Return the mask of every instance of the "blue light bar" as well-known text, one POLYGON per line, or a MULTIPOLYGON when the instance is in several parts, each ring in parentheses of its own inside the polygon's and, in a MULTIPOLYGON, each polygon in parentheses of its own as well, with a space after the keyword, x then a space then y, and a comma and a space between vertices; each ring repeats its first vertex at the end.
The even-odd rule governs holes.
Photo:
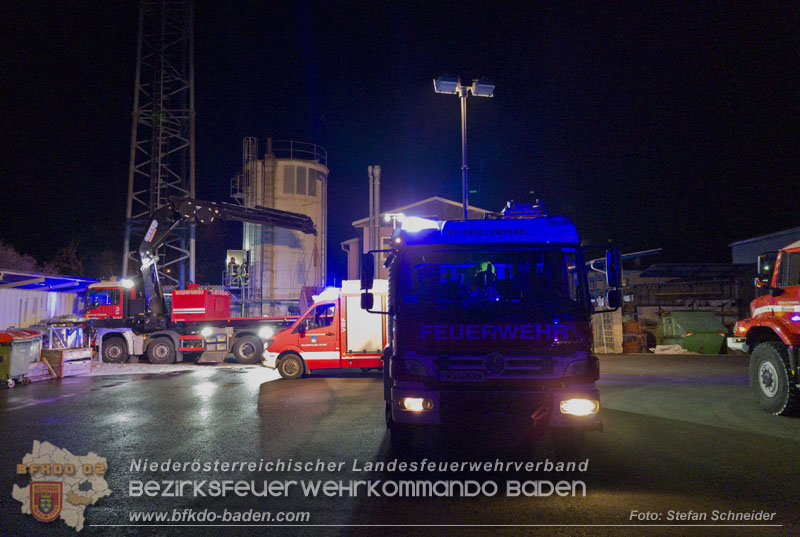
POLYGON ((515 244, 549 244, 558 243, 575 244, 579 242, 577 231, 573 223, 566 217, 553 216, 532 219, 445 221, 440 223, 440 229, 426 229, 415 232, 401 230, 395 231, 395 237, 400 239, 399 243, 394 240, 395 244, 417 245, 428 244, 473 244, 483 243, 500 244, 504 243, 515 244))

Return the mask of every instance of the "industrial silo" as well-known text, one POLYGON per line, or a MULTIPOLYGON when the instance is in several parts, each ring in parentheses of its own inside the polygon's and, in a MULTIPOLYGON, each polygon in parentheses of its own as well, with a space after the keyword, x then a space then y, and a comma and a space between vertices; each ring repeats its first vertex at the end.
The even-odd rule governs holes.
POLYGON ((267 141, 267 148, 263 159, 258 157, 258 144, 256 138, 245 138, 243 150, 243 173, 234 182, 239 184, 232 189, 232 196, 245 206, 274 208, 306 215, 312 218, 318 232, 317 236, 283 228, 244 223, 243 248, 249 264, 249 276, 242 293, 243 315, 278 315, 298 312, 298 303, 303 287, 322 287, 325 281, 327 224, 326 203, 328 170, 326 150, 314 144, 292 141, 267 141))

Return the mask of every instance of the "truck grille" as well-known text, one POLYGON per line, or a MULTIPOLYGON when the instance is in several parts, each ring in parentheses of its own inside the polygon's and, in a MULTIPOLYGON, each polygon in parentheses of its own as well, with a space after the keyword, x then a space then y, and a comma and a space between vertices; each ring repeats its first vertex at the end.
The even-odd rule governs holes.
POLYGON ((508 415, 529 417, 538 411, 549 411, 552 406, 552 395, 541 393, 535 394, 522 392, 486 391, 457 391, 451 392, 445 391, 440 394, 440 412, 445 416, 453 416, 461 414, 480 415, 508 415))
POLYGON ((553 362, 550 356, 532 357, 503 356, 504 368, 499 373, 487 368, 486 356, 451 357, 443 356, 436 359, 436 365, 439 370, 460 371, 484 371, 487 378, 504 378, 525 377, 552 374, 553 370, 553 362))

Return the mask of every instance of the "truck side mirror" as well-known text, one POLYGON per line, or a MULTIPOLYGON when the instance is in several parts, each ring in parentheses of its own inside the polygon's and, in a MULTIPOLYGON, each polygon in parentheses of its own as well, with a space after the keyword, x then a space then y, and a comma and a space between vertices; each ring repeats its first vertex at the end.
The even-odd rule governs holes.
POLYGON ((374 268, 375 264, 374 259, 374 254, 370 252, 363 254, 362 258, 361 273, 361 290, 368 290, 373 287, 374 277, 374 268))
POLYGON ((374 305, 374 296, 371 294, 373 293, 365 292, 361 294, 361 308, 365 310, 371 310, 374 305))

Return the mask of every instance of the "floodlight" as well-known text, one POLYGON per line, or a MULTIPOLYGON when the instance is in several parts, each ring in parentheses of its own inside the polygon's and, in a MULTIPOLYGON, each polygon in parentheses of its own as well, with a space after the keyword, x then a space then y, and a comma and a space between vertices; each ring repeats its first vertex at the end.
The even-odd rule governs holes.
POLYGON ((460 85, 460 81, 454 77, 438 77, 433 80, 435 92, 437 93, 452 94, 457 94, 460 85))
POLYGON ((479 79, 481 80, 474 80, 471 88, 471 92, 474 96, 489 97, 493 97, 493 92, 495 88, 494 83, 487 80, 479 79))

